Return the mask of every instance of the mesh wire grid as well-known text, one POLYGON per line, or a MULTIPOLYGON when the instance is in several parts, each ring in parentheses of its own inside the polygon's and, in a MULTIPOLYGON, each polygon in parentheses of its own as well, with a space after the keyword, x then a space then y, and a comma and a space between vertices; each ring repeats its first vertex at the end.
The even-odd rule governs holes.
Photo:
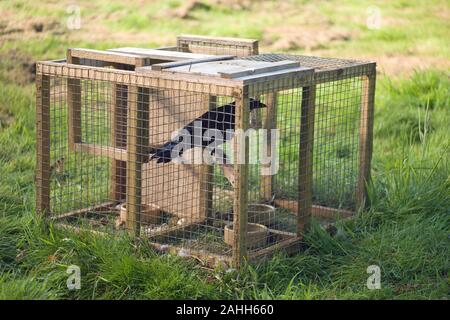
MULTIPOLYGON (((99 231, 124 230, 128 223, 137 225, 137 231, 155 243, 226 256, 231 256, 234 233, 236 188, 232 170, 229 166, 197 164, 195 160, 203 148, 189 148, 182 157, 191 160, 191 164, 180 164, 173 161, 159 163, 149 155, 162 148, 180 130, 209 111, 215 111, 214 117, 208 117, 204 125, 217 129, 234 126, 235 109, 228 107, 236 101, 236 97, 162 88, 155 86, 139 86, 107 80, 93 80, 89 78, 71 79, 55 74, 43 73, 41 93, 49 109, 49 128, 40 127, 40 132, 49 134, 49 148, 48 175, 42 175, 38 185, 45 186, 48 182, 51 215, 66 225, 83 225, 99 231), (127 213, 138 212, 137 216, 131 219, 127 213)), ((298 229, 298 210, 285 205, 278 205, 277 200, 290 203, 298 201, 300 191, 302 126, 306 118, 302 106, 314 89, 313 137, 309 136, 313 146, 313 165, 305 171, 313 173, 313 203, 318 206, 354 210, 360 154, 361 104, 367 93, 367 83, 364 79, 366 70, 356 68, 352 75, 342 79, 330 74, 326 81, 304 88, 292 86, 288 89, 275 80, 259 83, 252 91, 252 99, 259 99, 266 107, 249 111, 249 156, 254 159, 249 166, 246 183, 248 187, 248 251, 254 253, 294 238, 298 229), (278 155, 278 168, 273 176, 263 174, 265 165, 261 165, 261 150, 270 147, 266 139, 259 134, 260 129, 277 129, 278 144, 273 152, 278 155)), ((358 61, 283 55, 263 54, 246 58, 265 61, 295 60, 324 72, 347 67, 358 67, 358 61)), ((223 144, 220 148, 227 158, 233 158, 233 140, 223 144)), ((218 54, 236 54, 242 47, 228 48, 214 52, 218 54)), ((104 67, 105 63, 85 60, 81 64, 104 67)), ((120 66, 121 69, 132 70, 134 66, 120 66)))

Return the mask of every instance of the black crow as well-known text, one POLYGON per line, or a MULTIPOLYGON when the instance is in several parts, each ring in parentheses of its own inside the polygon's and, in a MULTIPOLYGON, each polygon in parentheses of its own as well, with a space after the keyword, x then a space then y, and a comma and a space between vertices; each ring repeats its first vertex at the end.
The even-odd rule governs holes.
MULTIPOLYGON (((228 140, 231 138, 227 131, 234 130, 235 126, 235 101, 221 106, 213 110, 206 112, 202 115, 189 123, 183 128, 179 130, 177 136, 152 152, 152 155, 149 161, 157 159, 157 163, 166 163, 170 162, 175 158, 182 155, 182 153, 188 149, 195 147, 200 147, 204 148, 211 144, 216 140, 213 136, 208 142, 208 139, 203 140, 205 132, 209 129, 214 129, 221 132, 224 140, 228 140), (202 130, 202 136, 198 137, 201 141, 199 145, 195 144, 194 134, 198 135, 197 131, 200 127, 202 130), (172 155, 174 150, 181 142, 183 145, 179 147, 179 151, 172 155), (190 143, 182 140, 187 136, 190 136, 190 143), (197 125, 197 130, 195 129, 197 125)), ((257 100, 250 98, 249 101, 250 112, 255 109, 267 107, 266 105, 257 100)), ((226 142, 224 141, 218 142, 218 144, 226 142)))

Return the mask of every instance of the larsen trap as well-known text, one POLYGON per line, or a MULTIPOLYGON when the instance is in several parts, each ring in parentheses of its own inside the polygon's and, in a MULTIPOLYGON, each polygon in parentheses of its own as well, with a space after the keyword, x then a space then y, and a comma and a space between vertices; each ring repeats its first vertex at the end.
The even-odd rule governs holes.
POLYGON ((258 54, 258 41, 242 39, 179 36, 177 46, 154 49, 120 48, 103 51, 69 48, 66 60, 37 63, 37 212, 44 214, 57 226, 78 231, 84 229, 101 234, 122 230, 149 241, 157 250, 200 258, 209 264, 224 263, 239 266, 243 261, 267 257, 277 249, 296 251, 312 217, 324 225, 351 216, 366 203, 366 184, 370 177, 375 79, 375 63, 337 59, 278 54, 258 54))

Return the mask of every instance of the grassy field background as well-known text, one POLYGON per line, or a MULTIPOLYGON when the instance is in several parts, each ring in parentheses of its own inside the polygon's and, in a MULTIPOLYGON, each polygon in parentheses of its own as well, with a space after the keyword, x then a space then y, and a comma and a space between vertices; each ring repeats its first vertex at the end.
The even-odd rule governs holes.
POLYGON ((68 299, 88 299, 179 298, 196 299, 219 298, 340 299, 345 298, 448 299, 450 282, 450 140, 449 66, 450 6, 447 1, 232 1, 223 0, 197 1, 117 1, 113 4, 103 0, 79 1, 74 8, 71 1, 12 1, 0 1, 0 298, 68 299), (284 52, 336 57, 370 59, 378 62, 373 165, 372 207, 352 221, 339 224, 337 236, 332 237, 315 225, 306 240, 309 249, 293 258, 280 254, 265 264, 247 266, 242 272, 208 271, 191 262, 171 256, 156 255, 145 243, 135 247, 128 238, 102 239, 91 236, 44 230, 42 223, 34 217, 35 118, 34 113, 34 61, 64 57, 67 47, 104 48, 122 46, 150 47, 174 44, 176 35, 184 33, 261 38, 261 51, 284 52), (77 291, 67 291, 67 265, 78 264, 82 271, 82 288, 77 291), (381 267, 381 290, 368 290, 366 268, 373 263, 381 267), (81 14, 80 30, 67 28, 78 8, 81 14))

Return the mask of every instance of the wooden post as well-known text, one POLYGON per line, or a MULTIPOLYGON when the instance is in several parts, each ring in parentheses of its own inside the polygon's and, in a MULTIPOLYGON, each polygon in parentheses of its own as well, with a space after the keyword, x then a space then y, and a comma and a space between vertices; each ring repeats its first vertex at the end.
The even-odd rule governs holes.
POLYGON ((259 53, 259 41, 254 41, 252 44, 252 48, 249 52, 249 55, 258 55, 259 53))
POLYGON ((235 130, 242 129, 243 136, 238 136, 236 131, 235 134, 236 136, 233 143, 235 183, 234 190, 233 222, 234 238, 232 251, 233 255, 233 263, 236 268, 240 267, 247 257, 247 228, 248 216, 247 211, 248 199, 249 147, 249 143, 248 138, 245 133, 249 125, 249 105, 248 88, 246 85, 235 97, 235 130), (246 161, 239 161, 240 158, 246 161))
MULTIPOLYGON (((205 209, 204 216, 208 218, 213 218, 213 187, 214 165, 203 164, 202 167, 201 182, 202 184, 200 188, 200 209, 205 209)), ((208 102, 208 106, 209 110, 217 108, 217 96, 209 95, 208 102)), ((202 216, 202 214, 199 215, 202 216)))
MULTIPOLYGON (((75 149, 75 143, 82 143, 81 120, 81 80, 68 77, 67 82, 67 94, 68 116, 68 140, 69 150, 74 151, 75 149)), ((67 52, 67 63, 72 64, 80 64, 80 59, 72 56, 70 48, 67 52)))
POLYGON ((368 205, 367 200, 367 184, 371 178, 371 163, 373 143, 374 104, 375 94, 376 73, 375 70, 367 75, 363 76, 362 83, 361 111, 360 120, 359 143, 359 170, 357 186, 357 209, 363 209, 368 205))
POLYGON ((299 189, 297 225, 297 236, 300 237, 308 230, 312 212, 312 197, 313 175, 313 155, 314 133, 315 99, 315 93, 316 89, 315 85, 310 85, 312 86, 303 87, 302 93, 301 116, 300 137, 299 160, 299 179, 298 181, 299 189))
MULTIPOLYGON (((115 148, 126 148, 127 130, 127 110, 128 88, 126 85, 114 84, 112 88, 112 93, 113 95, 111 105, 110 143, 115 148)), ((110 200, 121 201, 125 200, 126 188, 126 159, 122 160, 112 160, 110 167, 110 178, 109 182, 110 192, 110 200)))
MULTIPOLYGON (((263 128, 267 130, 267 139, 266 144, 267 152, 267 156, 271 156, 271 146, 272 140, 271 133, 271 129, 276 129, 277 125, 276 117, 277 117, 277 92, 272 92, 267 94, 266 95, 265 104, 267 105, 266 116, 264 120, 263 128)), ((273 182, 274 175, 261 175, 261 195, 262 199, 266 200, 270 200, 272 198, 273 190, 273 182)))
POLYGON ((36 74, 36 135, 37 139, 36 152, 37 161, 36 176, 36 213, 46 216, 50 214, 50 181, 51 177, 50 164, 50 78, 48 75, 36 74))
POLYGON ((127 133, 127 160, 126 169, 127 173, 126 196, 127 219, 126 221, 127 229, 134 235, 139 236, 140 228, 140 222, 142 191, 142 164, 147 160, 148 134, 148 114, 149 110, 148 95, 148 89, 140 88, 134 85, 128 87, 128 110, 127 133))
MULTIPOLYGON (((113 98, 112 96, 110 115, 111 113, 110 142, 113 147, 124 149, 126 148, 127 130, 127 111, 128 85, 113 84, 112 89, 113 98)), ((123 160, 111 160, 109 179, 110 199, 121 202, 126 198, 126 162, 124 158, 123 160)), ((141 67, 145 65, 146 59, 144 58, 135 58, 135 67, 141 67)), ((126 69, 126 65, 116 64, 115 65, 115 69, 126 69)))

